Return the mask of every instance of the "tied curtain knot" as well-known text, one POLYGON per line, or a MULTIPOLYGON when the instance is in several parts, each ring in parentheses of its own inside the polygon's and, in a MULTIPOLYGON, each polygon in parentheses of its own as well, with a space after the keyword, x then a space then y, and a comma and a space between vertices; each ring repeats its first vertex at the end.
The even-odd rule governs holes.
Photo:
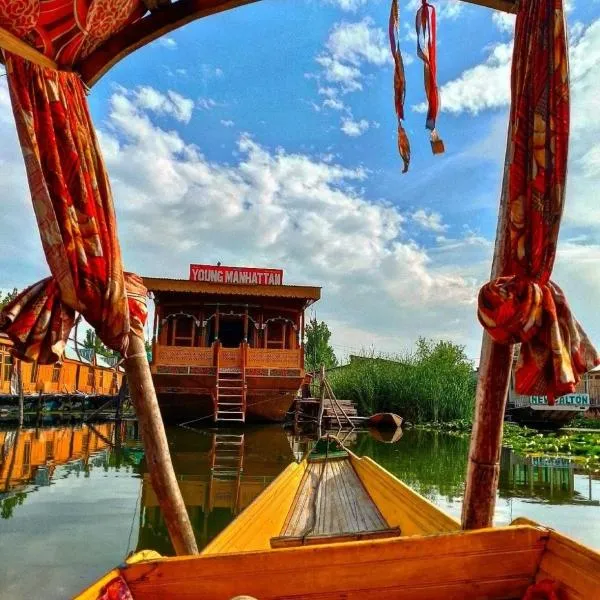
MULTIPOLYGON (((74 324, 76 312, 61 300, 59 287, 54 277, 49 277, 34 284, 23 291, 0 311, 0 329, 10 337, 14 344, 12 352, 17 357, 27 361, 36 361, 40 364, 52 364, 62 358, 70 332, 74 324)), ((143 329, 147 315, 147 291, 140 276, 132 273, 124 273, 125 285, 129 313, 130 331, 143 338, 143 329)), ((127 356, 128 340, 127 332, 122 332, 116 337, 108 322, 96 325, 96 332, 105 345, 127 356)))
POLYGON ((562 289, 552 280, 545 284, 517 275, 498 278, 484 285, 480 290, 478 302, 478 319, 495 342, 506 344, 521 343, 519 355, 515 371, 515 389, 520 395, 547 395, 549 404, 554 404, 555 397, 574 392, 581 376, 600 363, 599 356, 579 323, 572 314, 562 289))
POLYGON ((146 291, 139 276, 124 273, 110 184, 91 118, 83 84, 75 73, 44 68, 6 52, 6 67, 11 101, 42 244, 52 277, 35 284, 24 291, 0 313, 0 331, 5 331, 15 343, 14 352, 26 359, 46 363, 61 359, 76 312, 80 313, 95 330, 106 346, 126 356, 130 332, 143 338, 143 327, 146 317, 146 291))

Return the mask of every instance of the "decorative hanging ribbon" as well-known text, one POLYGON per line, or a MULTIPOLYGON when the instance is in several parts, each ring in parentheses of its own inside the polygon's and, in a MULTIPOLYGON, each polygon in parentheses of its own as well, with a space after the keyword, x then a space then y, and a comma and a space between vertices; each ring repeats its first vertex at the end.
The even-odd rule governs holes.
POLYGON ((432 150, 434 154, 444 153, 444 145, 437 132, 435 127, 440 105, 437 81, 436 42, 436 15, 435 8, 425 0, 422 0, 422 5, 418 10, 416 16, 417 54, 424 64, 424 81, 428 107, 426 122, 426 128, 432 131, 430 135, 432 150))
POLYGON ((478 317, 488 333, 499 343, 521 343, 515 375, 516 392, 526 395, 546 395, 552 405, 556 396, 574 392, 581 375, 600 363, 600 356, 571 312, 563 292, 550 278, 556 253, 556 247, 564 204, 569 134, 569 82, 567 48, 562 0, 529 0, 521 6, 517 15, 511 79, 511 104, 504 184, 502 189, 501 216, 502 227, 497 234, 506 242, 500 248, 499 278, 484 285, 479 294, 478 317))
POLYGON ((406 84, 403 61, 401 54, 399 41, 400 37, 399 26, 399 19, 398 0, 392 0, 389 21, 389 35, 391 50, 394 61, 394 97, 395 109, 398 121, 398 149, 404 165, 402 173, 406 173, 408 169, 410 161, 410 144, 405 130, 402 123, 404 119, 404 105, 406 89, 406 84))
POLYGON ((110 185, 89 112, 84 86, 76 73, 46 69, 7 53, 6 64, 11 100, 42 243, 52 276, 26 289, 0 312, 0 331, 5 331, 15 343, 14 353, 28 360, 49 363, 61 358, 76 312, 80 312, 108 347, 126 356, 130 332, 143 338, 143 327, 146 317, 146 291, 140 277, 123 272, 110 185))

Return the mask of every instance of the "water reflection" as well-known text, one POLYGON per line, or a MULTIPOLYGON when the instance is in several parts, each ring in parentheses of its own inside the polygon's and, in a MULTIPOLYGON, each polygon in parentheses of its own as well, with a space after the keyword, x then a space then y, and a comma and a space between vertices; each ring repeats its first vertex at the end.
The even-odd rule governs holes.
MULTIPOLYGON (((212 539, 238 514, 256 498, 294 459, 290 439, 280 426, 272 426, 234 430, 205 431, 174 428, 168 430, 169 443, 172 447, 172 459, 182 493, 200 549, 212 539)), ((143 483, 138 549, 152 548, 166 554, 172 554, 172 549, 156 497, 153 491, 145 463, 142 463, 143 483)))
MULTIPOLYGON (((0 430, 0 598, 35 597, 39 589, 54 590, 48 597, 67 597, 123 559, 130 550, 151 548, 168 555, 173 552, 144 461, 136 422, 0 430), (38 564, 37 569, 28 569, 25 578, 25 565, 38 564)), ((167 430, 174 467, 199 545, 203 547, 264 490, 291 461, 300 459, 310 448, 315 438, 294 435, 277 426, 226 430, 193 430, 175 427, 167 430)), ((596 476, 579 470, 571 461, 520 457, 505 449, 502 456, 496 524, 506 524, 515 516, 526 516, 572 535, 593 547, 600 548, 600 482, 596 476)), ((467 438, 428 431, 406 430, 396 443, 386 443, 362 431, 340 435, 356 454, 369 456, 426 497, 454 515, 460 516, 469 442, 467 438)))
POLYGON ((505 447, 502 452, 499 489, 501 498, 518 498, 558 505, 563 504, 585 504, 593 506, 600 506, 600 500, 593 498, 593 477, 592 472, 581 468, 578 464, 568 458, 536 457, 524 457, 516 454, 505 447), (575 478, 576 474, 588 480, 587 493, 583 493, 575 489, 575 478))

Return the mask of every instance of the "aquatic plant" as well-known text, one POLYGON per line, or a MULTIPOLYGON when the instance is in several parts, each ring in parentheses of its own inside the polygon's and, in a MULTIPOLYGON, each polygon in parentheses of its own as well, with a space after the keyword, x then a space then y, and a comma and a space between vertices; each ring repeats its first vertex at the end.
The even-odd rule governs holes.
POLYGON ((356 401, 361 414, 372 414, 378 412, 393 412, 402 416, 405 420, 413 423, 440 422, 472 419, 476 381, 472 363, 467 359, 463 347, 446 341, 434 341, 420 338, 414 350, 402 355, 385 355, 372 353, 354 357, 349 364, 328 372, 328 378, 337 397, 356 401))
MULTIPOLYGON (((543 432, 513 423, 504 423, 503 447, 511 449, 516 453, 526 456, 541 456, 564 457, 579 463, 593 470, 600 470, 600 432, 575 432, 571 431, 543 432)), ((438 431, 454 434, 463 437, 470 435, 471 423, 467 421, 455 421, 443 423, 428 423, 416 426, 419 430, 438 431)))

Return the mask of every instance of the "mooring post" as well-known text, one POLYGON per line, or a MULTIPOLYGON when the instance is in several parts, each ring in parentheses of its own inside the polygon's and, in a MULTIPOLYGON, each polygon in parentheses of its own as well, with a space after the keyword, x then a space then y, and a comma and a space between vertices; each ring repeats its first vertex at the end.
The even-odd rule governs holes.
POLYGON ((23 379, 22 360, 18 359, 18 365, 17 363, 18 373, 18 382, 19 404, 19 427, 23 427, 24 417, 24 396, 23 379))
POLYGON ((320 438, 322 434, 322 423, 324 411, 325 389, 325 369, 324 365, 321 365, 320 378, 320 399, 318 419, 318 437, 320 438))
POLYGON ((171 460, 167 439, 151 375, 143 339, 130 332, 129 339, 129 357, 124 360, 125 371, 127 376, 130 394, 137 416, 153 489, 158 499, 168 532, 176 554, 181 555, 199 553, 189 517, 178 484, 171 460))

